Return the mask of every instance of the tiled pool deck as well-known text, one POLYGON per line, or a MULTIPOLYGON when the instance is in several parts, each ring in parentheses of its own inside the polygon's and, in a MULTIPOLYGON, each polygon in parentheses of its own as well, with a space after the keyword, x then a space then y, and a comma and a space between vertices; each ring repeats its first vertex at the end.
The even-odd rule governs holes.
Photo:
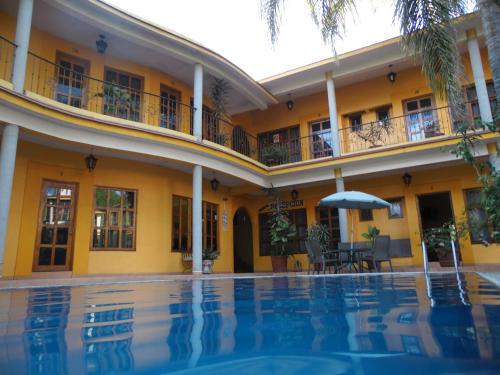
MULTIPOLYGON (((237 274, 231 273, 216 273, 196 276, 188 273, 180 274, 132 274, 110 275, 97 275, 73 276, 71 273, 35 274, 31 277, 11 279, 4 279, 0 278, 0 290, 20 288, 54 287, 59 286, 78 286, 99 285, 133 283, 144 283, 160 281, 172 281, 198 279, 252 278, 260 278, 280 276, 307 276, 307 272, 293 272, 274 274, 270 272, 262 272, 258 273, 237 274)), ((476 272, 493 283, 500 287, 500 265, 490 266, 461 267, 460 272, 476 272)), ((409 275, 422 272, 421 269, 413 268, 415 269, 397 270, 393 274, 402 275, 409 275)), ((376 273, 351 273, 331 274, 327 273, 327 275, 335 277, 367 275, 376 275, 376 273)), ((453 272, 453 268, 431 268, 431 272, 453 272)))

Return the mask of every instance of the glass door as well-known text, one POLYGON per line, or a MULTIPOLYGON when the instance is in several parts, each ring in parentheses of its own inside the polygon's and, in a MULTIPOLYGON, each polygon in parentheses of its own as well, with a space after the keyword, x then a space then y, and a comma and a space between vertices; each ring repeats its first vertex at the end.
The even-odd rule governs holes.
POLYGON ((88 63, 80 59, 69 56, 59 56, 56 74, 56 86, 55 99, 59 102, 78 108, 83 108, 85 105, 85 87, 86 85, 85 78, 88 73, 88 63))
POLYGON ((76 201, 76 184, 48 181, 44 181, 42 191, 40 213, 34 259, 33 271, 66 271, 71 269, 73 238, 74 220, 74 216, 76 201))
POLYGON ((408 137, 409 141, 415 141, 422 140, 429 136, 432 136, 432 132, 435 130, 436 122, 434 118, 432 99, 431 97, 425 97, 423 98, 406 101, 404 105, 406 114, 406 122, 408 137))
POLYGON ((180 106, 180 93, 174 90, 161 86, 160 103, 160 127, 166 128, 174 130, 180 130, 180 112, 179 114, 180 106))

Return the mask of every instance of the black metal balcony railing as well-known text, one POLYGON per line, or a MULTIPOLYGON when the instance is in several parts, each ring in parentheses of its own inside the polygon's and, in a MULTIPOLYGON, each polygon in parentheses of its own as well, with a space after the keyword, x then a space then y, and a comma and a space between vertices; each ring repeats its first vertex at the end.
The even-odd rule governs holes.
MULTIPOLYGON (((155 127, 165 128, 185 134, 192 134, 194 108, 181 102, 175 98, 156 95, 117 84, 93 78, 79 71, 52 62, 29 52, 25 86, 26 90, 64 104, 96 113, 128 120, 155 127)), ((276 142, 262 141, 247 133, 243 127, 233 125, 226 116, 202 110, 203 139, 228 148, 270 166, 287 164, 333 156, 332 132, 328 129, 305 137, 276 142)), ((413 113, 380 121, 339 129, 340 150, 342 154, 364 151, 384 146, 417 142, 444 135, 451 135, 453 131, 453 123, 449 107, 443 107, 413 113)), ((0 36, 0 79, 11 81, 15 48, 15 44, 0 36)))
POLYGON ((440 136, 452 134, 453 128, 452 119, 449 106, 440 108, 425 110, 401 116, 339 129, 340 141, 342 153, 349 153, 372 149, 384 146, 403 144, 410 142, 416 142, 425 140, 440 136))
POLYGON ((12 71, 14 56, 16 45, 12 42, 0 36, 0 79, 7 81, 12 82, 12 71))
POLYGON ((269 142, 261 142, 259 145, 259 161, 269 166, 274 166, 302 161, 311 160, 320 158, 333 156, 332 135, 330 129, 325 131, 317 132, 305 137, 284 141, 268 143, 269 142))
MULTIPOLYGON (((57 101, 61 103, 93 112, 154 126, 165 128, 187 134, 193 134, 193 121, 194 107, 182 103, 178 100, 141 91, 112 82, 99 80, 82 73, 54 63, 29 52, 26 82, 26 89, 37 94, 57 101)), ((202 119, 203 123, 203 139, 225 146, 251 158, 257 159, 257 139, 244 131, 242 127, 234 126, 224 116, 215 114, 207 111, 203 111, 202 119)))
POLYGON ((257 139, 245 131, 243 127, 234 125, 227 119, 225 115, 209 112, 204 110, 202 115, 203 129, 203 139, 229 148, 252 159, 257 160, 258 154, 257 139))

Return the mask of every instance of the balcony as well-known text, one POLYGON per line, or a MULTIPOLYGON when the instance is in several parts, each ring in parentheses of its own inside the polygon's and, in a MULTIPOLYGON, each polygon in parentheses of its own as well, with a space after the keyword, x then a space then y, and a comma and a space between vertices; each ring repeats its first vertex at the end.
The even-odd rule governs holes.
POLYGON ((443 107, 439 108, 431 108, 401 116, 339 129, 339 135, 342 153, 345 154, 370 150, 375 150, 380 147, 402 145, 434 139, 437 137, 453 134, 453 126, 450 107, 443 107))
MULTIPOLYGON (((192 135, 194 107, 181 103, 180 98, 166 94, 156 95, 141 90, 141 85, 135 84, 123 85, 122 82, 100 80, 87 75, 75 64, 57 64, 30 52, 28 58, 25 89, 30 92, 66 105, 95 113, 181 133, 192 135)), ((301 162, 331 160, 333 156, 332 132, 328 129, 316 132, 304 137, 299 137, 299 131, 286 137, 257 138, 246 132, 243 127, 232 124, 229 118, 204 108, 202 112, 202 136, 204 140, 228 149, 271 167, 301 162)), ((453 134, 453 124, 449 107, 429 109, 400 116, 339 129, 340 155, 346 155, 367 152, 443 138, 453 134)), ((0 36, 0 80, 11 81, 13 57, 16 45, 0 36)))
POLYGON ((16 46, 14 43, 0 36, 0 79, 5 81, 12 82, 12 70, 13 58, 16 46))

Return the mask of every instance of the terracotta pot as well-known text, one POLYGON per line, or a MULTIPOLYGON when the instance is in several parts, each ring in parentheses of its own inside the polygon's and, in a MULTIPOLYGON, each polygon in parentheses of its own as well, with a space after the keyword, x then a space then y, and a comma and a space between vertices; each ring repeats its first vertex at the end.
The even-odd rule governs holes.
POLYGON ((202 265, 202 270, 203 274, 211 274, 212 272, 213 261, 211 260, 203 260, 202 265))
POLYGON ((276 273, 283 272, 287 272, 287 256, 271 256, 272 268, 273 272, 276 273))
POLYGON ((451 252, 451 251, 444 254, 438 253, 438 259, 441 267, 453 267, 454 265, 453 260, 453 256, 451 252))

